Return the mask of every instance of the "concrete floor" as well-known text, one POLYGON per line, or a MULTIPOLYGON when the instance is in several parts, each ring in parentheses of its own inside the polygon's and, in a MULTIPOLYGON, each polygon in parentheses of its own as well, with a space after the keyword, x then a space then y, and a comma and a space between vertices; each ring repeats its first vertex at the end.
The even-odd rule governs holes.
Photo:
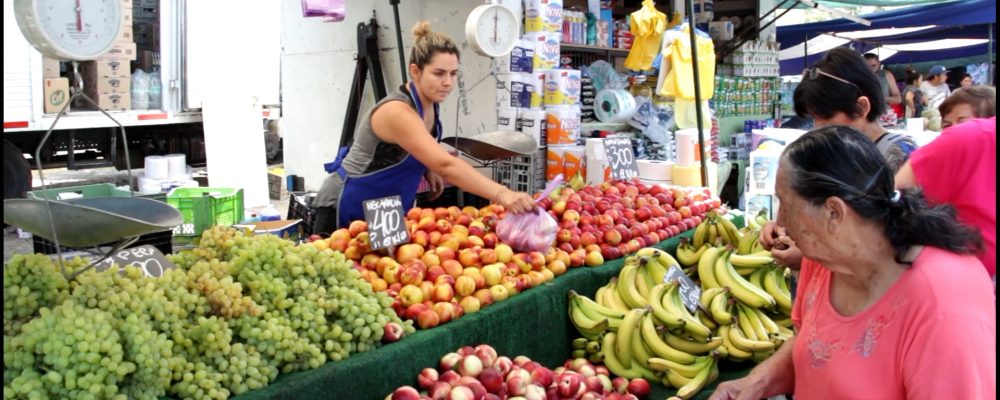
MULTIPOLYGON (((103 183, 112 183, 118 186, 122 186, 129 182, 127 171, 118 171, 112 167, 100 168, 82 170, 52 169, 44 171, 44 177, 47 184, 52 188, 103 183)), ((33 241, 29 234, 24 238, 18 236, 17 228, 9 227, 4 230, 4 262, 8 261, 15 254, 33 253, 33 241)), ((283 217, 287 215, 288 203, 288 193, 283 191, 281 200, 271 200, 271 204, 280 212, 283 217)), ((33 171, 33 190, 41 189, 41 180, 37 171, 33 171)), ((206 169, 195 167, 194 171, 196 175, 206 169)), ((137 176, 143 169, 135 169, 132 176, 137 176)))

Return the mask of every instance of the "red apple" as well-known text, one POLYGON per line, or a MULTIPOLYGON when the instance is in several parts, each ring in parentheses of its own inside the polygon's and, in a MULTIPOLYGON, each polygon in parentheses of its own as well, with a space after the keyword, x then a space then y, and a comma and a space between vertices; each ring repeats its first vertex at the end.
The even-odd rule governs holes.
POLYGON ((627 392, 627 388, 630 382, 627 378, 621 377, 615 377, 612 381, 613 386, 615 392, 623 394, 627 392))
POLYGON ((604 393, 604 386, 601 380, 598 376, 588 376, 583 378, 583 382, 588 392, 604 393))
POLYGON ((501 374, 501 375, 505 376, 512 370, 514 366, 513 361, 509 358, 505 356, 498 356, 496 360, 492 366, 497 369, 501 374))
POLYGON ((581 375, 569 372, 566 372, 556 377, 555 380, 560 395, 564 397, 574 397, 579 391, 582 384, 581 375))
POLYGON ((641 399, 647 397, 651 389, 650 385, 645 379, 641 378, 633 378, 627 386, 627 392, 641 399))
POLYGON ((542 387, 549 387, 553 383, 554 375, 552 371, 545 367, 538 367, 531 371, 532 382, 542 387))
POLYGON ((502 373, 496 367, 490 367, 484 369, 478 377, 478 378, 488 393, 498 394, 503 386, 504 382, 502 373))
MULTIPOLYGON (((451 369, 448 369, 440 375, 439 381, 447 383, 452 386, 458 385, 459 381, 460 381, 461 377, 457 372, 451 369)), ((448 353, 450 354, 454 354, 458 355, 457 353, 448 353)), ((459 361, 462 357, 459 355, 459 361)))
POLYGON ((473 391, 469 388, 464 386, 454 386, 451 390, 448 395, 447 400, 475 400, 473 391))
POLYGON ((459 373, 464 376, 471 377, 476 377, 482 372, 483 368, 483 364, 479 357, 473 354, 471 354, 464 357, 459 365, 459 373))
POLYGON ((419 400, 420 396, 419 392, 415 388, 408 386, 404 386, 395 390, 391 396, 391 400, 419 400))
POLYGON ((418 386, 423 389, 430 389, 436 381, 437 382, 440 376, 437 370, 433 368, 424 368, 420 373, 417 378, 418 386))
POLYGON ((391 343, 396 341, 403 337, 404 333, 402 326, 395 322, 388 322, 384 327, 384 331, 382 339, 383 343, 391 343))

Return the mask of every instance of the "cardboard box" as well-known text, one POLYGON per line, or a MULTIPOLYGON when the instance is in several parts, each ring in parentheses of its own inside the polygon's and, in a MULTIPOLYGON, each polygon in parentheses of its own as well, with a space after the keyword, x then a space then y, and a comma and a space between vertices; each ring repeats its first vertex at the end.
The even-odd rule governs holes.
POLYGON ((84 79, 84 91, 89 95, 93 97, 96 95, 115 93, 130 93, 130 86, 131 78, 123 78, 116 77, 112 78, 102 78, 84 79))
POLYGON ((151 71, 154 67, 159 65, 159 61, 158 52, 151 50, 138 50, 138 55, 134 65, 136 69, 141 69, 144 71, 151 71))
POLYGON ((131 77, 131 73, 129 61, 130 60, 103 56, 95 61, 81 62, 81 74, 86 77, 114 77, 127 78, 131 77))
POLYGON ((134 43, 133 29, 133 25, 127 25, 122 27, 116 40, 117 43, 134 43))
POLYGON ((111 48, 101 57, 104 58, 106 57, 111 58, 127 60, 136 60, 136 44, 131 42, 126 43, 122 42, 115 42, 111 48))
POLYGON ((252 230, 255 235, 262 234, 272 234, 288 240, 295 241, 302 239, 302 232, 301 219, 293 220, 262 221, 245 224, 234 225, 234 227, 252 230))
POLYGON ((42 61, 43 65, 43 78, 47 79, 52 78, 60 78, 60 67, 61 61, 53 59, 47 57, 43 57, 42 61))
POLYGON ((69 87, 69 82, 68 78, 52 78, 50 79, 45 79, 43 92, 44 102, 44 113, 58 113, 70 98, 69 87))
POLYGON ((95 100, 100 108, 109 111, 122 111, 131 109, 131 98, 130 93, 104 93, 97 96, 95 100))

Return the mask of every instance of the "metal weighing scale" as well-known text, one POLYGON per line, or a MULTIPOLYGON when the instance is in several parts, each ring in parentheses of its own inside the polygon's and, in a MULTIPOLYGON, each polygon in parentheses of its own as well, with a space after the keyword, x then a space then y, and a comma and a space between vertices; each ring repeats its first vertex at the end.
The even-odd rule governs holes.
POLYGON ((79 61, 93 60, 110 49, 120 30, 123 8, 118 0, 78 0, 75 5, 51 0, 14 0, 18 25, 28 42, 44 55, 57 60, 71 61, 77 79, 70 96, 36 149, 35 156, 44 194, 42 199, 4 199, 4 223, 12 225, 55 243, 61 272, 70 279, 93 267, 113 254, 135 242, 142 235, 166 230, 184 222, 179 211, 166 203, 144 198, 136 198, 130 184, 130 197, 59 200, 50 198, 46 188, 40 154, 59 121, 67 112, 69 105, 79 97, 96 108, 119 127, 125 147, 125 157, 128 174, 132 176, 125 129, 123 125, 97 105, 95 101, 84 93, 82 77, 79 73, 79 61), (101 258, 68 276, 62 258, 62 246, 88 248, 101 258), (101 249, 96 246, 111 242, 116 243, 109 249, 101 249))

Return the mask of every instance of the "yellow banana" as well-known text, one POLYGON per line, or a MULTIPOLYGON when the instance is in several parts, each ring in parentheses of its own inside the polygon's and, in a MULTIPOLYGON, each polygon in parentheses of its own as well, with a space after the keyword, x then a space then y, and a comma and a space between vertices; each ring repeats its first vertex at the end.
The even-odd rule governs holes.
MULTIPOLYGON (((753 339, 754 337, 758 340, 765 341, 770 340, 770 334, 758 316, 755 310, 742 304, 737 304, 737 307, 741 308, 741 313, 745 315, 750 324, 750 328, 753 330, 754 336, 753 338, 747 333, 747 338, 753 339)), ((747 332, 745 328, 743 332, 747 332)), ((740 322, 744 322, 741 319, 740 322)))
POLYGON ((676 396, 686 400, 691 398, 699 391, 707 385, 715 367, 716 360, 711 357, 709 362, 689 383, 678 389, 676 396))
POLYGON ((632 353, 630 341, 634 339, 634 334, 642 317, 648 310, 644 308, 640 309, 637 308, 629 311, 626 315, 617 333, 618 334, 614 349, 617 358, 625 368, 631 368, 632 364, 632 353))
POLYGON ((758 241, 755 241, 751 247, 751 254, 767 251, 769 252, 768 250, 764 248, 762 244, 758 241))
POLYGON ((731 324, 733 321, 732 315, 729 309, 729 298, 728 293, 724 293, 717 296, 712 301, 710 305, 709 310, 712 316, 713 320, 720 324, 725 325, 731 324))
POLYGON ((735 247, 739 245, 740 239, 742 238, 741 234, 738 229, 733 222, 726 218, 719 215, 718 220, 720 225, 725 231, 728 237, 729 244, 735 247))
POLYGON ((773 350, 775 348, 775 344, 769 340, 755 340, 747 338, 740 329, 730 329, 729 332, 731 343, 743 350, 750 352, 773 350))
POLYGON ((679 285, 675 285, 671 287, 668 287, 663 299, 663 305, 665 310, 671 314, 678 315, 685 320, 683 329, 693 336, 699 339, 706 339, 711 336, 711 330, 703 324, 695 316, 690 313, 684 305, 680 294, 679 285))
POLYGON ((704 326, 711 330, 715 330, 718 328, 718 324, 714 322, 711 316, 706 313, 706 312, 699 308, 696 311, 696 316, 699 321, 704 326))
POLYGON ((694 362, 696 357, 693 355, 675 348, 664 342, 656 328, 655 328, 652 315, 647 315, 640 323, 640 329, 642 336, 642 340, 650 350, 654 356, 683 364, 689 364, 694 362))
POLYGON ((723 346, 719 348, 724 348, 729 358, 737 361, 750 359, 753 354, 740 348, 733 344, 730 338, 731 332, 733 330, 738 330, 738 328, 733 327, 730 325, 722 325, 719 330, 719 334, 723 339, 723 346))
POLYGON ((658 378, 653 372, 635 363, 632 364, 631 368, 626 368, 616 356, 614 348, 617 340, 617 334, 612 332, 605 334, 602 343, 602 352, 604 356, 604 364, 614 375, 632 379, 641 377, 655 382, 658 378))
POLYGON ((772 319, 779 327, 780 328, 788 328, 788 329, 792 328, 794 324, 790 317, 786 317, 784 318, 776 319, 772 319))
POLYGON ((695 248, 701 248, 704 244, 708 243, 708 222, 706 221, 697 226, 693 235, 693 241, 692 243, 695 248))
POLYGON ((719 348, 723 342, 722 338, 717 336, 712 338, 707 342, 693 341, 687 340, 673 334, 667 333, 665 336, 665 340, 666 344, 675 349, 692 354, 704 354, 719 348))
POLYGON ((792 305, 791 293, 782 290, 780 281, 785 279, 781 270, 776 268, 771 268, 763 278, 763 284, 765 291, 774 297, 776 301, 778 309, 787 315, 791 313, 792 305))
POLYGON ((730 261, 733 265, 735 267, 760 268, 768 266, 774 263, 773 257, 768 254, 767 256, 731 254, 730 261))
POLYGON ((685 386, 691 382, 693 378, 688 378, 683 376, 676 372, 670 371, 672 370, 667 370, 665 374, 664 381, 666 381, 665 386, 669 386, 678 389, 685 386))
POLYGON ((708 243, 713 244, 717 243, 719 237, 718 234, 718 229, 717 225, 714 221, 710 221, 708 229, 709 233, 708 234, 708 243))
POLYGON ((665 372, 668 371, 672 371, 688 378, 694 378, 713 358, 710 356, 699 356, 693 364, 681 364, 669 360, 656 357, 649 358, 649 365, 652 370, 665 372))
POLYGON ((636 289, 640 296, 648 302, 650 295, 651 288, 656 284, 649 275, 648 268, 651 263, 648 258, 642 257, 634 275, 636 289))
POLYGON ((716 278, 721 286, 729 287, 731 295, 745 304, 755 308, 770 307, 775 305, 775 299, 762 289, 753 285, 737 273, 726 257, 721 262, 717 262, 715 270, 716 278))
POLYGON ((617 283, 617 292, 625 304, 630 309, 642 308, 648 305, 648 300, 640 295, 636 286, 636 274, 639 266, 638 262, 630 262, 627 260, 619 275, 619 279, 617 283))
POLYGON ((677 249, 677 259, 684 267, 696 265, 706 250, 711 246, 704 244, 700 247, 696 248, 690 243, 681 244, 677 249))
POLYGON ((603 319, 607 319, 609 329, 614 330, 618 329, 624 317, 624 313, 602 305, 595 301, 585 296, 580 295, 571 290, 569 294, 571 302, 575 302, 578 308, 591 319, 596 320, 603 319))
POLYGON ((610 286, 605 293, 603 299, 597 299, 601 304, 616 311, 620 312, 623 314, 631 309, 622 300, 617 291, 617 284, 618 278, 614 276, 609 284, 610 286))
POLYGON ((785 336, 788 338, 794 337, 795 335, 794 331, 793 331, 789 328, 783 326, 779 326, 779 332, 780 334, 785 336))
POLYGON ((669 313, 664 306, 664 298, 668 290, 672 286, 677 286, 677 283, 671 282, 672 283, 658 284, 652 289, 649 302, 652 309, 653 316, 661 323, 670 328, 681 328, 687 323, 682 316, 669 313))
POLYGON ((655 283, 662 283, 664 277, 669 269, 673 266, 681 267, 680 262, 667 252, 654 248, 645 248, 640 250, 637 254, 641 256, 645 254, 649 254, 649 258, 652 263, 656 264, 649 272, 655 283))
POLYGON ((768 350, 770 351, 766 351, 754 352, 753 354, 752 361, 758 364, 762 362, 768 358, 776 352, 775 350, 768 350))
POLYGON ((756 313, 757 318, 763 326, 769 336, 777 336, 780 332, 779 325, 774 321, 765 313, 759 309, 752 309, 752 311, 756 313))
POLYGON ((724 254, 725 250, 721 248, 713 247, 709 247, 705 252, 698 262, 698 274, 701 282, 701 286, 705 289, 716 287, 721 287, 715 276, 715 265, 718 259, 724 254))
POLYGON ((748 281, 755 286, 759 288, 764 289, 763 284, 764 286, 763 282, 764 274, 768 272, 768 268, 760 268, 748 277, 748 281))
MULTIPOLYGON (((649 358, 653 357, 648 347, 641 336, 639 337, 635 337, 628 342, 631 347, 633 362, 637 363, 646 368, 648 368, 648 362, 649 358)), ((635 335, 641 335, 640 330, 636 329, 635 335)))
POLYGON ((740 239, 737 248, 737 253, 742 255, 745 254, 750 254, 754 241, 755 243, 758 239, 759 232, 755 230, 751 230, 744 233, 740 239))
POLYGON ((728 290, 724 288, 717 287, 713 288, 709 288, 702 291, 700 299, 700 304, 702 308, 708 309, 713 299, 718 295, 727 291, 728 290))

